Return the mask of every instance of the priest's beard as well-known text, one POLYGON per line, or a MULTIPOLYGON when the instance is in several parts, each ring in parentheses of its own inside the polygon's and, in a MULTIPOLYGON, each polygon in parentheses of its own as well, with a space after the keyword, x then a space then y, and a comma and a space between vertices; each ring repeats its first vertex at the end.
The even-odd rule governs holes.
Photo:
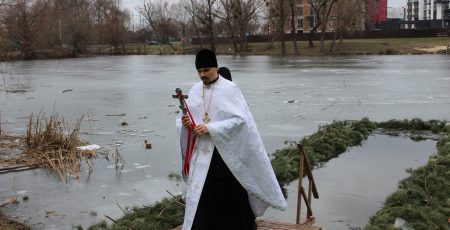
POLYGON ((201 79, 204 85, 207 85, 211 83, 211 82, 208 77, 204 76, 205 77, 201 77, 201 79))
POLYGON ((210 77, 204 76, 202 77, 201 78, 201 79, 204 85, 209 85, 216 82, 219 78, 218 75, 215 79, 211 80, 208 78, 210 77))

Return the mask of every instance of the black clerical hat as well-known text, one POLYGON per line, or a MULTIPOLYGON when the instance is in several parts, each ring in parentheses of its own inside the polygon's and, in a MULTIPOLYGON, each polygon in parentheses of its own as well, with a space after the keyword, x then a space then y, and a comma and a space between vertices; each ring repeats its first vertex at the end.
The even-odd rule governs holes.
POLYGON ((201 50, 197 52, 195 61, 196 69, 201 69, 205 68, 218 67, 217 62, 216 56, 214 52, 208 49, 201 49, 201 50))
POLYGON ((218 70, 218 72, 221 76, 230 81, 232 81, 231 73, 229 69, 226 67, 220 67, 218 70))

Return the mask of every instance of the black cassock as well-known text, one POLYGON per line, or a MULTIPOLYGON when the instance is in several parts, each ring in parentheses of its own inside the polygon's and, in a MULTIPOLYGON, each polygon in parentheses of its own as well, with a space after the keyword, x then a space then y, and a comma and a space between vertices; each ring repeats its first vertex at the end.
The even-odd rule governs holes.
POLYGON ((256 230, 255 217, 250 206, 247 192, 236 179, 225 164, 216 148, 214 150, 211 162, 193 223, 192 230, 256 230))

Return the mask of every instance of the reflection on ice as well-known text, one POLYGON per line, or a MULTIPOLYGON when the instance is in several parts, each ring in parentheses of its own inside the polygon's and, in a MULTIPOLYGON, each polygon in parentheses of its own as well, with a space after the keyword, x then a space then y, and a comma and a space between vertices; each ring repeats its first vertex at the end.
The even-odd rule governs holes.
POLYGON ((150 165, 144 165, 140 166, 137 166, 136 169, 141 169, 150 167, 150 165))

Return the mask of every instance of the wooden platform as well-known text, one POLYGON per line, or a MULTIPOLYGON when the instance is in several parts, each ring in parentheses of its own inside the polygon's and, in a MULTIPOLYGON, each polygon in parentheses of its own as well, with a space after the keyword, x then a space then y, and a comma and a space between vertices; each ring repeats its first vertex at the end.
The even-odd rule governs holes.
MULTIPOLYGON (((284 223, 259 219, 256 220, 258 230, 322 230, 320 229, 322 228, 313 226, 307 225, 301 225, 284 223)), ((181 230, 182 225, 178 227, 173 230, 181 230)))

